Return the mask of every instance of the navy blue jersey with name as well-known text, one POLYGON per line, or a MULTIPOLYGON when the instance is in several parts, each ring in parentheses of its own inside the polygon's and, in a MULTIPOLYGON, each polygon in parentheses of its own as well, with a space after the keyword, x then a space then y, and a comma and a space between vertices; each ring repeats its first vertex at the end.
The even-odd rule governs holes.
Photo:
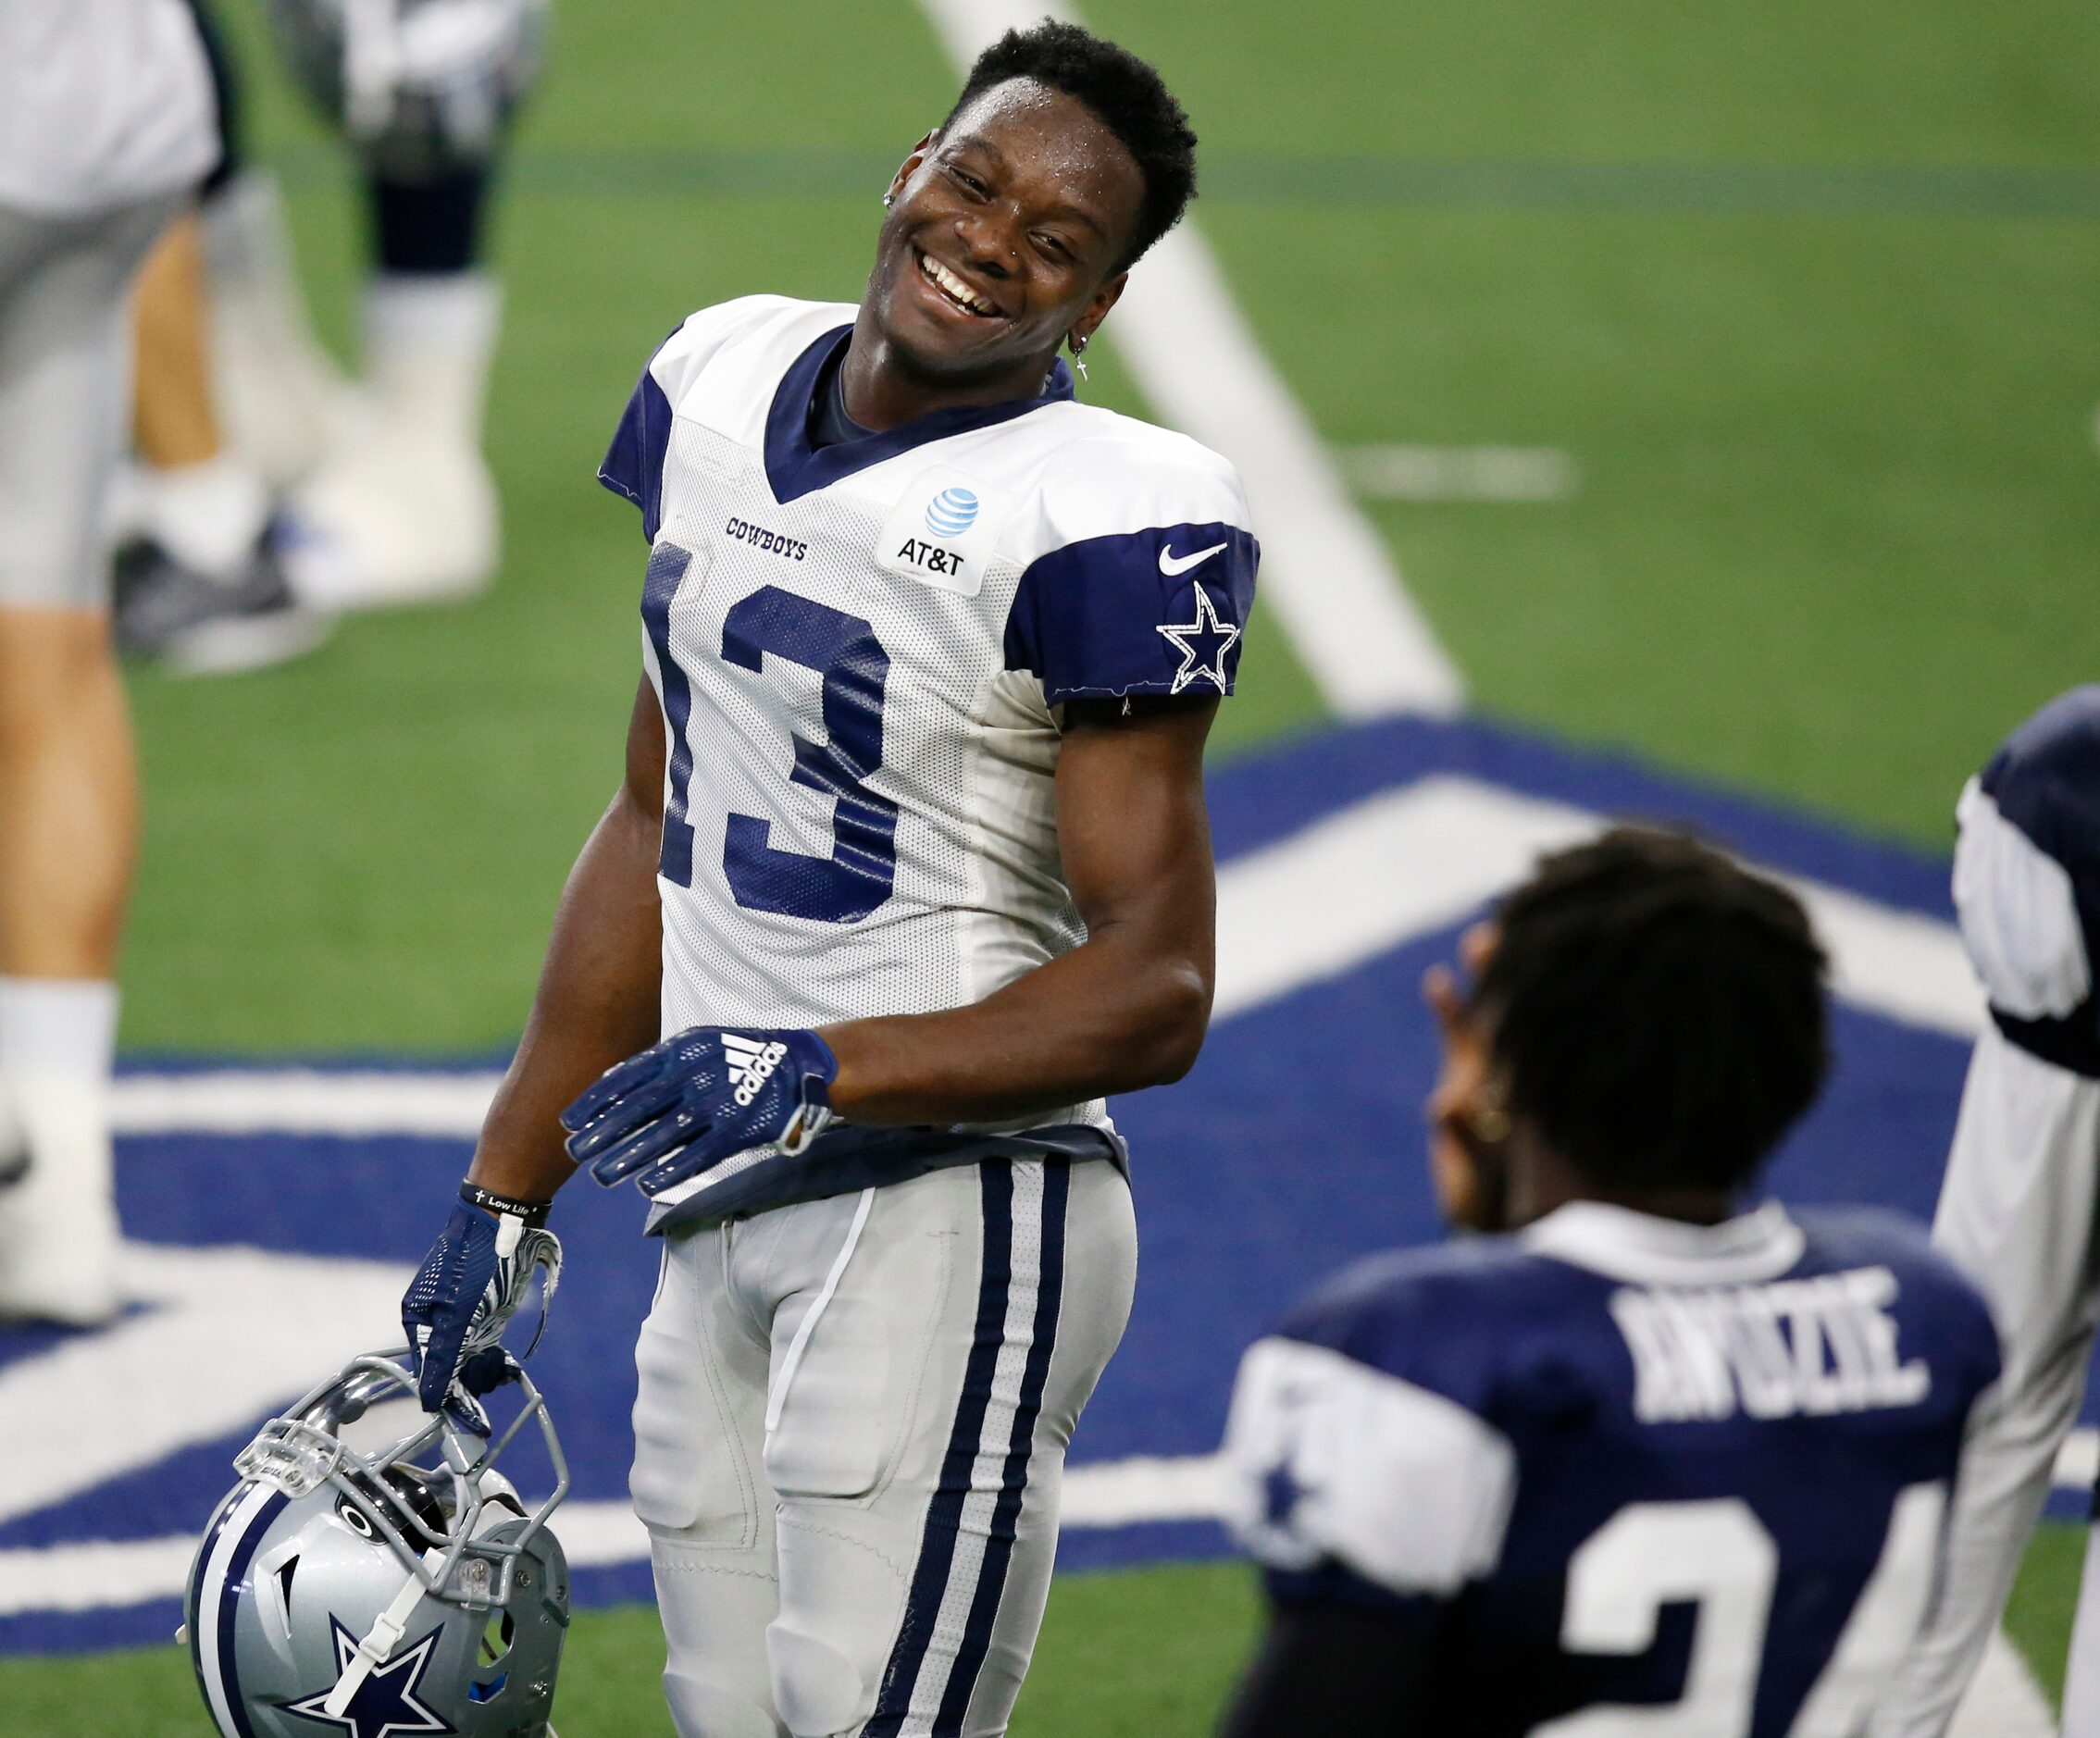
POLYGON ((1971 1410, 1998 1373, 1998 1345, 1984 1304, 1907 1221, 1860 1210, 1789 1216, 1776 1203, 1714 1228, 1691 1226, 1580 1202, 1514 1235, 1392 1254, 1357 1266, 1294 1313, 1243 1365, 1228 1434, 1232 1525, 1261 1561, 1278 1602, 1372 1606, 1434 1637, 1439 1732, 1845 1738, 1862 1725, 1920 1625, 1932 1590, 1950 1487, 1971 1410))

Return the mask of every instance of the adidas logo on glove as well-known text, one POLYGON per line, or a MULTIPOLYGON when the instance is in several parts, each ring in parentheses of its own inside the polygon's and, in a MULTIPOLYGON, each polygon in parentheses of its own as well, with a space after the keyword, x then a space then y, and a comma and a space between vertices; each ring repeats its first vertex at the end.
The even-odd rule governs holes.
POLYGON ((735 1084, 734 1099, 739 1106, 748 1108, 787 1054, 786 1046, 777 1041, 763 1045, 734 1033, 725 1032, 721 1037, 730 1080, 735 1084))

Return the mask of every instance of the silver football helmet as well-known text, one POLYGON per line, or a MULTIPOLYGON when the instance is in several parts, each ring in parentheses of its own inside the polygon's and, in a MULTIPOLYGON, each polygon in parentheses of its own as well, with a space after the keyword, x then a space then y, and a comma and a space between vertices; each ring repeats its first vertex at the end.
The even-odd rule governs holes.
POLYGON ((223 1738, 405 1738, 417 1732, 475 1738, 553 1738, 548 1721, 569 1611, 568 1565, 546 1519, 568 1490, 567 1469, 543 1398, 520 1372, 518 1416, 488 1443, 446 1416, 416 1413, 416 1426, 378 1452, 359 1452, 342 1434, 377 1403, 416 1396, 414 1372, 392 1354, 361 1356, 265 1427, 234 1461, 242 1478, 208 1523, 186 1584, 185 1632, 201 1692, 223 1738), (529 1508, 493 1464, 528 1422, 536 1424, 553 1466, 553 1494, 529 1508))
POLYGON ((487 160, 494 150, 505 120, 529 92, 541 70, 550 9, 548 0, 267 0, 267 14, 293 73, 314 99, 379 168, 409 180, 487 160))

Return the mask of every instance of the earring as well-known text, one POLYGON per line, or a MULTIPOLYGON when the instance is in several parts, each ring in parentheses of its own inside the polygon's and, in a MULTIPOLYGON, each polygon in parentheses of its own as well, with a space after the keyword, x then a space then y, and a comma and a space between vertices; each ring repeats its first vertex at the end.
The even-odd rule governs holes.
POLYGON ((1088 370, 1083 354, 1090 340, 1087 336, 1068 335, 1068 342, 1074 363, 1083 382, 1089 381, 1088 370))
POLYGON ((1472 1111, 1467 1120, 1471 1131, 1476 1139, 1489 1146, 1499 1145, 1509 1139, 1512 1129, 1512 1122, 1506 1109, 1498 1103, 1490 1102, 1480 1106, 1472 1111))
POLYGON ((893 206, 895 195, 893 192, 886 192, 882 198, 881 203, 886 209, 893 206))

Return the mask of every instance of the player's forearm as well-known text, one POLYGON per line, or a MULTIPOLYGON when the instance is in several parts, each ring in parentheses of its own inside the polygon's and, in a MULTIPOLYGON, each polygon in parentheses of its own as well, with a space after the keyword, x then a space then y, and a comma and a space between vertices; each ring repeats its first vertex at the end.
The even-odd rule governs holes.
POLYGON ((558 908, 531 1014, 526 1031, 484 1125, 469 1176, 478 1185, 526 1200, 547 1199, 572 1173, 558 1113, 605 1069, 656 1040, 661 962, 661 913, 655 876, 661 826, 623 790, 602 818, 571 872, 558 908))
POLYGON ((882 1125, 1006 1120, 1177 1080, 1192 1066, 1205 1035, 1212 992, 1208 925, 1199 937, 1167 948, 1121 924, 1098 928, 1087 942, 972 1007, 934 1013, 861 1020, 823 1030, 840 1063, 830 1095, 833 1108, 849 1122, 882 1125))

